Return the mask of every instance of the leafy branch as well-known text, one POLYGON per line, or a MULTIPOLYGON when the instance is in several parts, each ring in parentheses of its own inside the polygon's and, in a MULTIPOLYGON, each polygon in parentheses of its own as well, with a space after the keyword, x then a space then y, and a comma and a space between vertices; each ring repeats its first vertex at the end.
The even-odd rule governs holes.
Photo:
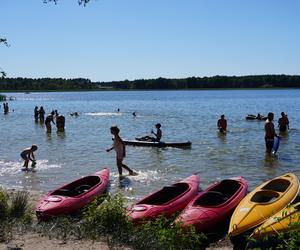
MULTIPOLYGON (((10 46, 7 41, 8 40, 4 38, 0 38, 0 45, 2 43, 8 47, 10 46)), ((6 73, 0 66, 0 75, 2 78, 6 77, 6 73)))
MULTIPOLYGON (((79 5, 84 5, 85 7, 87 3, 91 1, 89 0, 77 0, 79 5)), ((58 4, 56 3, 60 0, 43 0, 44 3, 53 2, 56 4, 58 4)))

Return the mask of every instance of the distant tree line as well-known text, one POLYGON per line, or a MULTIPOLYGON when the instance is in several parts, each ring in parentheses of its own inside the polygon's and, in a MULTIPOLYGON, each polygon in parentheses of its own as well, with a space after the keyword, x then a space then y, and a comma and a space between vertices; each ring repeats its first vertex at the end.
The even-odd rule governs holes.
POLYGON ((103 82, 100 83, 102 87, 110 87, 116 89, 183 89, 192 89, 211 88, 215 89, 222 88, 260 88, 277 87, 300 88, 300 75, 253 75, 251 76, 224 76, 202 77, 192 77, 181 79, 168 79, 164 78, 150 79, 142 79, 130 81, 128 80, 123 81, 103 82))
POLYGON ((45 91, 56 90, 87 90, 96 89, 96 84, 92 82, 88 79, 79 78, 75 79, 51 78, 42 78, 38 79, 24 78, 18 77, 20 78, 0 78, 0 91, 6 90, 13 91, 11 90, 22 91, 33 90, 38 91, 42 91, 47 90, 45 91))
POLYGON ((254 75, 250 76, 224 76, 202 77, 192 77, 181 79, 169 79, 165 78, 149 79, 141 79, 129 81, 130 80, 106 82, 92 82, 91 80, 82 78, 73 79, 53 78, 42 78, 38 79, 24 78, 4 78, 0 79, 0 91, 11 90, 21 91, 32 90, 40 91, 47 90, 45 91, 54 90, 90 90, 105 89, 128 90, 147 90, 156 89, 160 90, 173 89, 205 89, 212 88, 210 89, 231 88, 272 88, 276 87, 291 88, 300 88, 300 75, 254 75))

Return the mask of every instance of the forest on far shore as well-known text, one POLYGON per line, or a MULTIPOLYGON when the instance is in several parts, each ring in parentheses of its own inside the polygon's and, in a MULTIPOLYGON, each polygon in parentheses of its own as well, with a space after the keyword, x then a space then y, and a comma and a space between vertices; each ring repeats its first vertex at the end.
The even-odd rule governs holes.
POLYGON ((93 82, 89 79, 79 78, 74 79, 54 78, 39 78, 37 79, 17 77, 19 78, 0 78, 0 91, 57 91, 80 90, 103 90, 107 89, 112 90, 164 90, 189 89, 209 89, 232 88, 300 88, 300 75, 251 75, 247 76, 223 76, 201 77, 191 77, 179 79, 158 78, 154 79, 145 79, 129 80, 105 82, 93 82))

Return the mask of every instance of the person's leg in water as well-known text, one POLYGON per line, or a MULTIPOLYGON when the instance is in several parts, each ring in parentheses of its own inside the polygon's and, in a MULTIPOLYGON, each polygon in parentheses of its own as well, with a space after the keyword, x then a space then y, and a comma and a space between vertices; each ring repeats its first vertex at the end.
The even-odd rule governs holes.
POLYGON ((117 159, 117 165, 120 177, 122 174, 122 168, 126 169, 129 173, 129 175, 135 175, 135 172, 122 162, 124 160, 122 159, 117 159))
POLYGON ((266 153, 270 154, 272 151, 273 146, 274 144, 274 140, 266 139, 265 138, 266 142, 266 153))
POLYGON ((27 171, 29 162, 29 157, 22 155, 21 156, 24 161, 24 164, 23 166, 27 171))

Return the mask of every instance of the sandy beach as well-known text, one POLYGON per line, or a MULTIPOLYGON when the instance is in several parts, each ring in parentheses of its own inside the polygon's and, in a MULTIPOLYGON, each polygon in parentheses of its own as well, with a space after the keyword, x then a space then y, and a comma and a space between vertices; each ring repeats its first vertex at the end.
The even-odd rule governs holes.
MULTIPOLYGON (((69 239, 65 240, 59 239, 54 238, 34 232, 29 231, 24 233, 17 233, 13 235, 11 240, 7 242, 0 242, 0 250, 8 250, 6 249, 15 250, 29 250, 33 249, 42 250, 51 250, 55 249, 62 250, 92 249, 98 249, 105 250, 110 248, 105 239, 101 240, 83 240, 69 239)), ((207 249, 212 250, 229 250, 234 248, 228 238, 223 238, 218 241, 211 243, 207 249)), ((30 206, 32 207, 33 219, 33 223, 37 223, 36 218, 34 212, 34 208, 36 203, 40 198, 43 194, 42 192, 32 191, 28 194, 30 194, 30 206)), ((121 250, 125 249, 133 249, 129 247, 119 246, 121 247, 116 248, 121 250)), ((14 192, 17 190, 8 190, 9 194, 14 192)))
MULTIPOLYGON (((16 235, 13 240, 7 243, 0 243, 0 250, 5 250, 9 249, 14 250, 20 249, 27 250, 35 249, 40 250, 51 250, 55 249, 64 250, 71 250, 88 249, 92 250, 95 249, 99 249, 103 250, 110 249, 108 245, 103 241, 79 240, 72 240, 66 241, 54 239, 49 239, 48 237, 44 237, 37 234, 31 233, 27 233, 23 235, 16 235)), ((213 244, 206 249, 210 250, 229 250, 233 248, 228 240, 222 240, 213 244)), ((128 249, 132 249, 127 247, 120 247, 117 249, 128 249)))

